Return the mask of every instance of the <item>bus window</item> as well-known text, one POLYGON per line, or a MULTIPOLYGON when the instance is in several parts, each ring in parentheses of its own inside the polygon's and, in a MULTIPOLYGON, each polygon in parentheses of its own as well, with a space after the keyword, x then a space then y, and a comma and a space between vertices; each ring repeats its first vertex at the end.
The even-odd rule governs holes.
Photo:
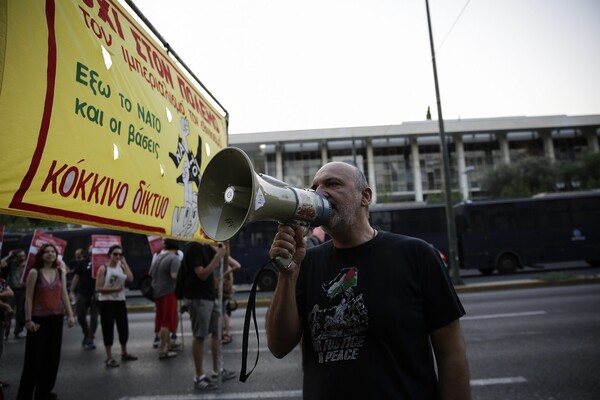
POLYGON ((370 216, 373 226, 377 227, 385 231, 394 232, 394 230, 392 227, 392 213, 388 211, 379 211, 377 212, 371 212, 370 216))
POLYGON ((149 271, 152 259, 152 255, 149 246, 147 236, 139 234, 126 234, 122 235, 123 247, 128 257, 139 261, 138 269, 144 272, 144 266, 149 271))
POLYGON ((560 200, 554 200, 543 202, 541 205, 541 228, 553 228, 570 227, 568 203, 567 200, 560 200))
POLYGON ((600 198, 580 198, 576 199, 572 199, 570 203, 570 207, 572 212, 573 224, 575 226, 584 226, 588 225, 592 221, 600 221, 600 198))
POLYGON ((526 202, 524 203, 515 203, 516 207, 517 217, 517 225, 520 230, 525 230, 538 229, 539 223, 539 217, 538 213, 539 209, 534 202, 526 202))
POLYGON ((514 206, 510 204, 497 204, 499 205, 489 206, 487 209, 489 216, 490 226, 493 230, 502 231, 507 231, 514 230, 517 226, 514 206))
POLYGON ((231 249, 233 251, 242 251, 248 247, 248 241, 246 231, 245 229, 241 229, 230 241, 231 249))
POLYGON ((263 246, 264 244, 264 240, 262 232, 257 232, 252 234, 252 245, 255 246, 263 246))
POLYGON ((466 214, 467 218, 465 218, 467 232, 471 234, 485 233, 487 227, 485 221, 485 209, 478 207, 474 207, 466 214))

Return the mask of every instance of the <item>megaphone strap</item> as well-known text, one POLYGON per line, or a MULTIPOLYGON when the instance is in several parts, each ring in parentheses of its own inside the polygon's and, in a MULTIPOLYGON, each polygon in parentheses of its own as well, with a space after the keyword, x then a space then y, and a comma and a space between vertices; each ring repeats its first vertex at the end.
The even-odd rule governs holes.
POLYGON ((255 277, 249 296, 247 304, 244 325, 242 343, 242 362, 239 381, 245 382, 257 365, 259 357, 259 336, 258 327, 256 319, 255 301, 256 297, 256 291, 259 278, 265 267, 274 262, 274 259, 270 260, 261 267, 255 277), (250 320, 251 316, 253 320, 256 334, 257 346, 257 352, 254 365, 250 371, 246 374, 247 367, 248 341, 250 320))

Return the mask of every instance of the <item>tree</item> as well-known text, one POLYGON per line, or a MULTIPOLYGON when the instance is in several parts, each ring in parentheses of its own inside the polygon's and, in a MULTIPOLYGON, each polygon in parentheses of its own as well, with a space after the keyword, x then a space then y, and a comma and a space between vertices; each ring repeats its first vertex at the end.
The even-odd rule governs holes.
POLYGON ((562 162, 558 167, 557 179, 561 182, 565 190, 590 190, 600 188, 600 154, 597 153, 593 154, 586 154, 580 159, 574 162, 562 162))
POLYGON ((528 197, 541 192, 550 192, 566 190, 587 190, 600 188, 600 153, 586 155, 576 162, 562 162, 555 165, 545 158, 541 157, 526 157, 512 164, 502 164, 492 171, 488 172, 483 178, 481 185, 483 191, 493 198, 503 198, 528 197))
POLYGON ((68 224, 54 221, 49 221, 32 218, 21 217, 12 215, 0 214, 0 224, 4 225, 4 230, 9 229, 12 231, 31 231, 35 229, 50 228, 64 227, 68 224))
POLYGON ((579 176, 581 180, 581 189, 585 189, 587 190, 600 188, 600 153, 596 153, 592 154, 588 154, 582 158, 581 165, 582 167, 579 176))
POLYGON ((512 164, 501 164, 494 170, 489 172, 483 177, 481 185, 483 191, 493 198, 503 198, 528 197, 536 193, 551 191, 555 191, 556 171, 554 167, 548 159, 540 157, 526 157, 512 164))

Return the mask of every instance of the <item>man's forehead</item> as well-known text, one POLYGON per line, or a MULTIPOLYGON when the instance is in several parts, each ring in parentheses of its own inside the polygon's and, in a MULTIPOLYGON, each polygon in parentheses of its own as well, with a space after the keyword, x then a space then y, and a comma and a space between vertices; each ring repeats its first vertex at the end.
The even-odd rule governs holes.
POLYGON ((334 161, 326 164, 318 171, 322 172, 326 171, 330 173, 333 173, 337 174, 341 173, 350 174, 354 174, 355 167, 347 163, 338 161, 334 161))
POLYGON ((348 178, 354 176, 354 167, 346 163, 340 162, 330 162, 319 169, 315 175, 314 181, 335 178, 348 178))

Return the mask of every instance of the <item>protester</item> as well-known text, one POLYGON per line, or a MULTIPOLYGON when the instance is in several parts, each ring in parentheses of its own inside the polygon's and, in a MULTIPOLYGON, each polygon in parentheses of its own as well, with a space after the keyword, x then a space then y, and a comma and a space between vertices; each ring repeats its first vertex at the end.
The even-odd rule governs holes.
MULTIPOLYGON (((222 324, 222 329, 221 344, 228 344, 232 342, 232 338, 230 329, 231 321, 231 315, 232 309, 230 304, 234 304, 233 294, 234 290, 233 286, 234 282, 234 278, 233 273, 237 270, 241 268, 241 264, 229 255, 227 258, 227 267, 223 274, 223 288, 222 294, 223 304, 222 313, 223 317, 222 324)), ((215 289, 218 293, 219 278, 215 275, 215 289)))
POLYGON ((314 234, 314 228, 310 227, 305 237, 306 241, 306 244, 307 248, 310 248, 318 245, 321 244, 321 239, 320 241, 319 237, 314 234))
MULTIPOLYGON (((13 298, 14 294, 12 290, 8 285, 4 278, 0 278, 0 359, 2 355, 4 347, 4 334, 5 324, 4 322, 8 316, 14 312, 9 302, 13 298)), ((9 383, 0 379, 0 390, 9 387, 9 383)))
MULTIPOLYGON (((178 340, 177 331, 176 326, 173 331, 170 332, 170 346, 171 350, 177 350, 181 345, 178 340)), ((160 329, 155 323, 154 333, 153 348, 159 349, 160 345, 160 337, 159 333, 160 329)), ((175 252, 180 262, 180 266, 183 258, 183 252, 179 249, 175 252)), ((153 255, 152 262, 156 259, 155 258, 166 251, 163 247, 160 252, 153 255)))
POLYGON ((122 247, 118 245, 114 245, 109 248, 108 254, 110 259, 106 265, 102 265, 98 270, 95 289, 98 294, 98 300, 100 304, 100 315, 101 325, 106 356, 105 365, 109 368, 119 367, 120 364, 113 358, 112 351, 112 347, 114 340, 114 328, 116 324, 121 351, 121 360, 125 362, 139 359, 127 351, 127 344, 129 336, 129 331, 125 292, 125 282, 132 282, 134 278, 132 273, 123 255, 122 247))
POLYGON ((70 288, 71 297, 75 302, 78 323, 81 327, 83 335, 82 347, 92 350, 97 348, 94 342, 98 323, 98 316, 99 312, 95 289, 96 281, 93 276, 92 272, 91 247, 90 247, 87 258, 76 264, 70 288), (89 312, 89 324, 86 318, 89 312))
POLYGON ((193 339, 192 348, 195 370, 194 385, 197 390, 213 390, 218 388, 216 381, 219 377, 217 371, 221 370, 221 380, 225 381, 235 377, 235 373, 225 369, 221 369, 219 365, 219 339, 218 322, 221 307, 218 302, 214 284, 214 271, 220 264, 226 254, 226 248, 222 245, 215 247, 194 242, 189 242, 184 249, 184 256, 182 264, 182 271, 184 284, 183 296, 186 300, 191 319, 193 339), (211 336, 211 350, 213 370, 210 379, 203 371, 204 349, 204 340, 210 334, 211 336))
POLYGON ((68 317, 68 327, 74 326, 75 322, 69 300, 66 283, 66 271, 61 267, 62 263, 58 259, 58 250, 53 244, 42 244, 38 251, 33 267, 29 272, 26 279, 25 326, 28 332, 26 339, 23 368, 17 396, 17 400, 46 399, 56 399, 57 395, 52 391, 56 381, 60 360, 62 341, 64 314, 66 309, 68 317))
POLYGON ((181 264, 181 262, 177 254, 178 250, 178 246, 177 241, 170 239, 164 239, 163 242, 164 251, 157 256, 152 263, 150 270, 150 274, 152 278, 152 286, 154 295, 156 312, 155 319, 155 331, 159 332, 160 341, 159 350, 159 359, 165 359, 174 357, 178 354, 173 350, 173 346, 171 342, 171 332, 175 332, 177 328, 178 320, 177 299, 174 294, 177 274, 181 264))
POLYGON ((86 260, 84 252, 85 251, 81 248, 76 249, 74 254, 75 258, 70 261, 67 265, 67 283, 69 289, 71 286, 73 277, 78 266, 86 263, 86 260))
POLYGON ((312 231, 313 236, 315 236, 319 241, 319 243, 322 243, 326 241, 327 240, 326 235, 322 228, 319 226, 320 227, 315 227, 312 231))
MULTIPOLYGON (((15 323, 14 332, 15 339, 22 339, 26 337, 27 332, 25 329, 25 314, 24 310, 25 304, 25 283, 22 279, 25 270, 26 256, 25 250, 20 249, 13 249, 7 256, 0 260, 0 268, 8 268, 7 281, 14 294, 11 305, 14 310, 15 323)), ((10 319, 5 334, 5 338, 8 337, 10 329, 10 319)))
POLYGON ((375 392, 378 398, 410 399, 470 399, 469 373, 464 342, 459 319, 465 312, 452 286, 438 253, 424 241, 374 229, 369 225, 368 208, 373 194, 362 172, 349 164, 334 162, 325 165, 315 175, 312 188, 329 199, 332 204, 332 219, 322 227, 332 240, 307 250, 303 237, 303 229, 281 224, 271 246, 270 257, 292 258, 289 268, 280 267, 279 278, 267 316, 266 327, 268 347, 277 358, 285 357, 302 339, 303 371, 303 397, 309 399, 354 398, 371 398, 375 392))

